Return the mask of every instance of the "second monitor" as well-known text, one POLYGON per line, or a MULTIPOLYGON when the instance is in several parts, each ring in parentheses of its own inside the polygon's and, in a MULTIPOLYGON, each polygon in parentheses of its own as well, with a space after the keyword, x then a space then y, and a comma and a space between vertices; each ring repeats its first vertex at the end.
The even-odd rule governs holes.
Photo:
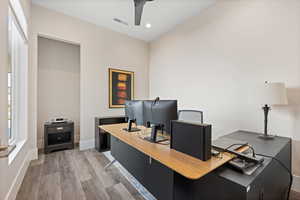
POLYGON ((163 128, 164 132, 170 134, 171 126, 171 120, 175 120, 178 118, 177 113, 177 100, 135 100, 131 101, 126 101, 125 106, 125 114, 128 119, 136 122, 137 125, 142 125, 147 126, 154 125, 158 125, 163 128))
POLYGON ((178 117, 177 112, 177 100, 163 100, 155 101, 147 100, 149 101, 144 101, 144 125, 147 125, 147 122, 150 122, 150 124, 161 125, 163 126, 163 130, 168 134, 172 133, 171 132, 171 121, 173 120, 177 120, 178 117))

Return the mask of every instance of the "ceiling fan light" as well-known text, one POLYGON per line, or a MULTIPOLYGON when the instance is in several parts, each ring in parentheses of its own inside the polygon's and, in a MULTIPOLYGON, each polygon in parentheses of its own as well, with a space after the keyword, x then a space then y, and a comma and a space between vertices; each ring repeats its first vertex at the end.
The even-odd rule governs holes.
POLYGON ((148 23, 144 26, 147 28, 151 28, 153 26, 149 23, 148 23))

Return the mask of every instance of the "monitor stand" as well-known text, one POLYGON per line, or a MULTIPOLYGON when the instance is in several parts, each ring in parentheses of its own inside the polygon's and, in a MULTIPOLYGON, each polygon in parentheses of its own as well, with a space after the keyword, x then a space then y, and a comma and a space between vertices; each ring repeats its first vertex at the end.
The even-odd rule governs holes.
POLYGON ((158 143, 163 142, 168 140, 168 138, 161 136, 157 136, 155 141, 150 138, 152 137, 145 137, 144 140, 146 140, 152 143, 158 143))
POLYGON ((138 128, 132 128, 129 130, 128 128, 124 128, 122 129, 128 132, 137 132, 142 130, 138 128))
POLYGON ((151 127, 151 136, 149 137, 145 137, 144 139, 153 143, 157 143, 162 142, 168 140, 167 138, 166 140, 166 138, 162 136, 158 136, 157 134, 159 129, 162 129, 162 125, 160 124, 152 124, 151 127))
POLYGON ((128 127, 123 129, 124 130, 128 132, 137 132, 142 130, 135 127, 132 127, 133 123, 137 124, 136 123, 136 119, 129 119, 128 122, 128 127))

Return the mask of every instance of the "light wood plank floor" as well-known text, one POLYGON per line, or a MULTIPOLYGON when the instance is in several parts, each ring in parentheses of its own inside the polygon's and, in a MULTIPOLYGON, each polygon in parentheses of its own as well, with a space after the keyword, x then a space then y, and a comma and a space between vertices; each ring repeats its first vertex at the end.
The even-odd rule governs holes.
POLYGON ((116 167, 112 166, 105 172, 104 167, 109 161, 104 155, 93 150, 86 151, 72 150, 68 150, 66 151, 61 151, 45 155, 41 154, 38 161, 32 161, 19 191, 17 196, 17 200, 145 200, 138 192, 119 171, 116 167))
MULTIPOLYGON (((41 154, 38 160, 32 161, 19 191, 17 196, 17 200, 145 200, 138 192, 119 171, 116 167, 112 166, 106 171, 104 171, 104 167, 109 161, 104 155, 93 150, 86 151, 72 150, 66 150, 45 155, 41 154)), ((291 192, 291 200, 300 200, 300 193, 291 192)))

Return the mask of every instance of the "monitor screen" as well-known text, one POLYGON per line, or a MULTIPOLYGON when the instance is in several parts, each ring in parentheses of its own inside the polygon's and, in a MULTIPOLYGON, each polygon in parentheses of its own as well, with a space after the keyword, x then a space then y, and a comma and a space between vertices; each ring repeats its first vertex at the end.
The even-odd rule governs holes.
POLYGON ((128 119, 136 120, 137 125, 144 125, 143 108, 143 101, 135 100, 125 101, 125 116, 129 118, 128 119))
POLYGON ((178 119, 177 112, 177 100, 166 100, 152 101, 148 100, 150 101, 144 101, 144 125, 146 125, 148 121, 152 124, 163 124, 164 126, 164 131, 169 134, 170 134, 171 126, 171 120, 176 120, 178 119))

